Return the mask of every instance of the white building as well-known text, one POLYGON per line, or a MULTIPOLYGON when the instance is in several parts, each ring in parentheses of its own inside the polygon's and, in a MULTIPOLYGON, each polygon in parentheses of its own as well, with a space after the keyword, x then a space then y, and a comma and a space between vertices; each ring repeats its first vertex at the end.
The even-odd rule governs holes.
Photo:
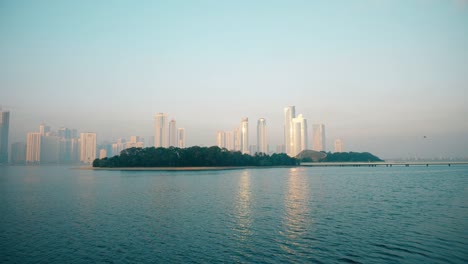
POLYGON ((223 131, 217 131, 216 142, 216 146, 218 146, 220 148, 225 148, 225 132, 223 131))
POLYGON ((186 147, 185 130, 184 128, 178 128, 177 133, 177 147, 180 148, 184 148, 186 147))
POLYGON ((27 134, 26 153, 26 163, 29 164, 40 164, 41 158, 41 133, 33 132, 27 134))
POLYGON ((157 113, 155 117, 155 133, 154 146, 157 147, 162 147, 167 148, 169 144, 168 145, 168 140, 167 115, 164 113, 157 113))
POLYGON ((343 152, 343 141, 340 139, 336 139, 334 145, 334 152, 343 152))
POLYGON ((293 118, 292 122, 293 140, 292 148, 291 153, 293 157, 297 155, 303 150, 307 149, 308 148, 308 144, 307 135, 308 135, 307 128, 307 120, 303 117, 301 113, 297 117, 293 118))
POLYGON ((176 122, 173 118, 169 123, 169 146, 176 147, 177 145, 177 135, 176 122))
POLYGON ((243 154, 248 154, 249 152, 249 142, 248 138, 249 134, 248 127, 248 119, 249 118, 245 117, 241 119, 240 141, 240 149, 243 154))
POLYGON ((324 124, 314 124, 313 127, 313 144, 312 149, 316 151, 324 151, 326 150, 325 139, 325 128, 324 124))
POLYGON ((267 132, 267 126, 265 118, 260 118, 257 123, 257 152, 262 153, 268 154, 267 132))
POLYGON ((284 125, 284 140, 285 152, 290 156, 294 156, 293 135, 293 126, 292 121, 295 117, 295 106, 289 106, 284 108, 284 118, 285 116, 284 125))
POLYGON ((234 131, 233 136, 234 134, 234 141, 233 139, 234 145, 234 150, 237 151, 241 151, 241 135, 240 130, 239 128, 235 128, 234 131))
POLYGON ((226 131, 225 134, 225 148, 231 151, 233 150, 233 139, 232 134, 234 134, 230 131, 226 131))
POLYGON ((92 163, 96 158, 96 133, 81 133, 80 136, 80 161, 85 164, 92 164, 92 163))

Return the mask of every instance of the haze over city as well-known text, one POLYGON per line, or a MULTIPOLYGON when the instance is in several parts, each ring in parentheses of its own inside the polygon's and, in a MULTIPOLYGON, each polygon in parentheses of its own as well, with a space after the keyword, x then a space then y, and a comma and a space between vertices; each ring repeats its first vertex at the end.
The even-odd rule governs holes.
POLYGON ((147 1, 131 2, 1 1, 0 10, 0 105, 10 112, 10 143, 25 141, 27 132, 36 131, 43 121, 54 129, 62 127, 75 128, 82 132, 96 132, 98 143, 136 135, 148 138, 154 135, 156 113, 163 112, 177 121, 177 126, 185 128, 187 146, 198 145, 211 146, 216 144, 216 133, 220 130, 230 131, 239 126, 242 117, 249 117, 250 141, 255 144, 257 119, 265 117, 268 127, 268 142, 271 148, 284 143, 284 107, 294 105, 298 114, 303 114, 309 124, 322 123, 326 125, 327 150, 333 151, 333 141, 338 138, 344 141, 346 151, 369 151, 383 158, 432 157, 468 157, 468 113, 467 96, 468 86, 468 1, 399 1, 364 1, 274 1, 263 2, 175 1, 165 2, 147 1))

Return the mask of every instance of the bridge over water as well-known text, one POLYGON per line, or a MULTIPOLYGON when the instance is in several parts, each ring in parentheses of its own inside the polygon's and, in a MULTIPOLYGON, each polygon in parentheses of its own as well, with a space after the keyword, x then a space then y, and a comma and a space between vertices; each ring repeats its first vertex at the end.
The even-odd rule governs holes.
POLYGON ((301 162, 299 165, 309 167, 369 167, 384 166, 388 167, 397 166, 407 166, 405 167, 414 166, 445 166, 464 165, 468 165, 468 161, 460 162, 450 161, 430 162, 426 162, 420 161, 422 162, 301 162))

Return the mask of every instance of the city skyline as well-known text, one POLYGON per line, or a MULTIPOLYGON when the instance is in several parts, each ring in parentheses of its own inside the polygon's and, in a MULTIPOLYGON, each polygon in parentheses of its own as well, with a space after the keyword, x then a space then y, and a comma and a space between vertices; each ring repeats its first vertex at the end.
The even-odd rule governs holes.
MULTIPOLYGON (((54 128, 73 127, 98 133, 98 142, 136 135, 149 139, 155 135, 154 114, 163 111, 183 125, 187 134, 187 145, 211 146, 216 130, 233 131, 242 116, 250 117, 253 123, 261 116, 268 120, 270 149, 284 144, 284 114, 281 109, 289 105, 296 105, 309 124, 308 139, 311 146, 311 124, 327 124, 326 151, 333 151, 334 139, 341 138, 346 144, 346 150, 368 151, 383 158, 432 157, 468 157, 468 106, 465 102, 468 64, 468 5, 466 1, 401 1, 296 1, 271 3, 238 1, 229 3, 205 2, 164 2, 142 1, 137 4, 101 2, 97 3, 17 1, 5 0, 0 7, 0 105, 10 113, 9 146, 16 142, 24 142, 28 132, 37 130, 37 124, 44 122, 54 128)), ((249 131, 249 139, 257 138, 254 124, 249 131)))

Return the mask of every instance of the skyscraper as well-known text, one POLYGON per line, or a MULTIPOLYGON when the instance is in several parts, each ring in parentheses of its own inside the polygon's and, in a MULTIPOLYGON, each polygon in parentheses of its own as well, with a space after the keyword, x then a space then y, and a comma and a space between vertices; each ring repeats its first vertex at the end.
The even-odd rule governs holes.
POLYGON ((8 111, 1 111, 1 108, 0 111, 0 164, 4 163, 4 164, 8 163, 8 148, 9 126, 10 112, 8 111))
POLYGON ((248 154, 249 152, 249 145, 248 134, 249 136, 248 129, 248 119, 249 118, 245 117, 241 119, 240 141, 240 148, 242 153, 244 154, 248 154))
POLYGON ((96 158, 96 133, 81 133, 80 136, 80 161, 85 164, 91 164, 96 158))
POLYGON ((233 139, 234 145, 234 150, 237 151, 241 151, 241 135, 240 130, 239 128, 235 128, 234 131, 234 141, 233 139))
POLYGON ((177 145, 177 137, 176 122, 173 118, 169 123, 169 146, 176 147, 177 145))
POLYGON ((325 139, 325 128, 324 124, 314 124, 313 127, 313 150, 318 151, 324 151, 326 150, 325 139))
POLYGON ((26 163, 29 164, 40 164, 41 158, 41 137, 42 139, 41 133, 33 132, 27 134, 26 155, 26 163))
POLYGON ((265 118, 260 118, 257 123, 257 152, 262 153, 268 154, 267 132, 267 126, 265 118))
POLYGON ((59 163, 59 152, 60 148, 59 143, 59 137, 50 135, 45 135, 47 136, 42 135, 41 138, 41 151, 40 160, 41 164, 59 163))
POLYGON ((16 142, 11 145, 11 163, 14 164, 25 164, 26 158, 26 144, 23 142, 16 142))
POLYGON ((43 136, 47 134, 49 131, 50 133, 50 126, 47 126, 47 125, 43 123, 39 125, 39 133, 43 136))
POLYGON ((155 133, 154 146, 157 147, 162 147, 167 148, 169 144, 168 145, 168 140, 167 115, 164 113, 157 113, 155 117, 155 133))
POLYGON ((225 134, 225 148, 231 151, 233 150, 233 141, 232 132, 230 131, 226 131, 225 134))
POLYGON ((343 141, 340 139, 336 139, 334 145, 334 152, 343 152, 343 141))
POLYGON ((295 119, 295 106, 289 106, 284 108, 284 114, 285 118, 284 123, 284 142, 286 154, 290 156, 294 156, 293 149, 294 148, 293 143, 293 126, 292 121, 294 117, 295 119))
POLYGON ((308 133, 307 128, 307 121, 300 113, 297 117, 293 118, 292 122, 293 140, 292 149, 291 151, 292 155, 290 156, 295 156, 299 154, 302 150, 304 150, 308 148, 308 142, 307 137, 308 133))
POLYGON ((185 129, 183 128, 178 128, 177 133, 177 147, 180 148, 184 148, 186 147, 185 138, 185 129))
POLYGON ((223 131, 217 131, 216 141, 216 145, 220 148, 225 148, 225 132, 223 131))

